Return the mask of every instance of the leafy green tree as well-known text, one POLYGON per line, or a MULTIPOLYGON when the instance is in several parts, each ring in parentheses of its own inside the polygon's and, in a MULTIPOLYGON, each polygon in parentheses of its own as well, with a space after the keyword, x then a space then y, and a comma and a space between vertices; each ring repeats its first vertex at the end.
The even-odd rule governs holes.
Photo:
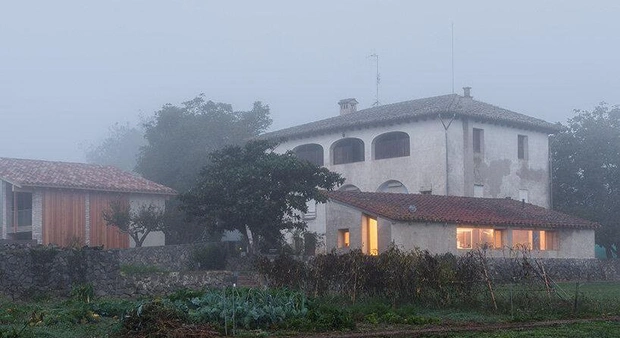
POLYGON ((596 243, 605 248, 608 259, 617 253, 620 243, 620 108, 616 106, 610 107, 604 103, 589 111, 576 110, 576 114, 559 133, 552 138, 551 147, 553 162, 553 204, 555 209, 600 223, 602 227, 596 232, 596 243))
POLYGON ((134 240, 136 247, 141 247, 149 234, 154 231, 162 231, 164 228, 164 213, 162 209, 153 204, 141 205, 137 210, 132 211, 128 202, 119 199, 111 201, 108 209, 103 210, 102 217, 108 226, 116 226, 122 232, 126 233, 134 240))
MULTIPOLYGON (((165 105, 149 120, 144 125, 147 143, 141 150, 136 169, 143 177, 173 188, 180 192, 187 191, 196 181, 201 168, 208 164, 209 158, 208 154, 227 145, 238 144, 265 131, 271 123, 268 106, 256 101, 250 111, 233 111, 232 105, 204 100, 206 99, 201 95, 178 106, 169 104, 165 105)), ((185 243, 209 239, 203 231, 204 227, 186 220, 186 215, 178 208, 179 202, 176 198, 167 202, 166 211, 166 244, 185 243)))
POLYGON ((139 127, 135 127, 128 124, 121 124, 117 123, 109 128, 108 134, 101 142, 91 144, 85 148, 85 155, 87 162, 102 165, 111 165, 127 171, 134 171, 136 166, 137 160, 140 150, 146 143, 144 136, 144 131, 139 127))
POLYGON ((190 215, 198 218, 213 231, 236 230, 245 235, 250 250, 256 252, 258 242, 262 241, 273 242, 282 240, 282 230, 305 229, 306 225, 300 215, 307 211, 307 201, 312 200, 322 203, 326 201, 326 197, 319 189, 331 190, 345 181, 340 175, 306 161, 298 159, 292 152, 280 154, 273 151, 274 145, 266 141, 251 141, 242 146, 228 146, 210 155, 210 163, 203 168, 198 183, 186 193, 181 196, 182 206, 190 215))
POLYGON ((183 103, 181 107, 168 104, 163 106, 161 110, 157 111, 151 119, 145 123, 145 137, 148 142, 141 150, 136 169, 143 177, 173 188, 181 192, 188 190, 194 183, 198 176, 200 169, 208 163, 208 154, 227 145, 239 144, 252 137, 256 136, 265 131, 271 123, 269 116, 269 107, 259 102, 254 103, 252 110, 248 111, 233 111, 232 105, 207 101, 201 95, 191 100, 183 103))

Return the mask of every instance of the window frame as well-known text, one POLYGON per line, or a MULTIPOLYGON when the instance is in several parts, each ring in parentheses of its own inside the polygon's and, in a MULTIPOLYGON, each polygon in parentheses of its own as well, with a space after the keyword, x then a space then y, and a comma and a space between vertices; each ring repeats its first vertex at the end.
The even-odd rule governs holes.
POLYGON ((303 144, 298 146, 293 149, 293 153, 300 159, 305 160, 320 167, 324 166, 324 149, 322 145, 315 143, 309 143, 303 144), (306 156, 310 154, 312 156, 306 156))
POLYGON ((331 164, 336 165, 363 162, 365 161, 365 145, 362 139, 356 138, 343 138, 333 143, 331 147, 331 164), (345 150, 350 147, 349 151, 345 150))
POLYGON ((400 131, 393 131, 378 135, 374 138, 372 143, 373 151, 373 159, 378 160, 403 157, 407 157, 411 155, 410 137, 408 133, 400 131))

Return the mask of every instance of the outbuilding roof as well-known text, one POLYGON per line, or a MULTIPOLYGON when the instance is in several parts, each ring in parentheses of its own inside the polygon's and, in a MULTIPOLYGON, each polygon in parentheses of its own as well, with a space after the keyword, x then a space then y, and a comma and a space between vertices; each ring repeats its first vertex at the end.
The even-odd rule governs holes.
POLYGON ((0 179, 8 182, 19 187, 65 188, 117 192, 126 192, 152 194, 175 195, 176 191, 170 188, 135 175, 112 166, 106 166, 90 164, 25 159, 0 158, 0 179))
POLYGON ((518 113, 467 97, 454 94, 444 95, 407 101, 379 106, 361 110, 355 112, 288 128, 264 134, 259 138, 281 140, 292 138, 300 138, 323 133, 338 132, 349 129, 362 128, 384 124, 399 123, 434 117, 441 115, 448 119, 454 116, 458 118, 467 117, 491 123, 506 124, 521 128, 538 130, 542 132, 553 133, 559 130, 558 126, 540 119, 518 113))
POLYGON ((414 222, 447 223, 463 225, 481 225, 523 227, 593 229, 599 228, 599 224, 531 204, 509 199, 483 198, 413 194, 366 192, 331 191, 326 192, 330 200, 343 204, 351 206, 371 215, 398 221, 414 222))

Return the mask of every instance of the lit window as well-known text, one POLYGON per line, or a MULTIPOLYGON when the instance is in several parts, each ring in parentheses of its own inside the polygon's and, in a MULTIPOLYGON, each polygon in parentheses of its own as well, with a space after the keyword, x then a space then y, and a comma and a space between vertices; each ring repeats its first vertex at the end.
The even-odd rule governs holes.
POLYGON ((523 135, 518 135, 518 159, 522 159, 527 160, 528 158, 528 141, 527 136, 523 135))
POLYGON ((362 252, 369 255, 378 255, 378 224, 376 219, 368 216, 364 216, 362 223, 362 252))
POLYGON ((383 159, 410 156, 410 139, 408 134, 403 132, 391 132, 389 133, 383 134, 375 138, 373 142, 374 146, 374 159, 383 159))
POLYGON ((558 250, 559 246, 559 240, 558 233, 554 231, 540 231, 539 237, 540 245, 540 250, 558 250))
POLYGON ((349 229, 339 229, 338 232, 338 248, 349 248, 350 246, 350 234, 349 229))
POLYGON ((474 228, 457 228, 457 249, 470 249, 483 247, 492 248, 501 248, 503 244, 502 239, 502 230, 474 228))
POLYGON ((523 248, 532 249, 533 247, 533 231, 531 230, 513 230, 512 233, 512 243, 513 247, 518 248, 523 248))

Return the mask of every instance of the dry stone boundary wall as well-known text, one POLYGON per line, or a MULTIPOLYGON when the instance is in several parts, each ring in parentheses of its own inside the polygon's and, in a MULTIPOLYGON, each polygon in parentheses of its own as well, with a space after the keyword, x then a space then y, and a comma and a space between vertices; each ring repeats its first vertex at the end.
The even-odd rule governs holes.
MULTIPOLYGON (((249 270, 251 265, 246 259, 230 259, 226 271, 189 271, 188 267, 194 250, 200 249, 200 245, 185 245, 108 250, 97 248, 87 247, 76 249, 52 247, 30 244, 0 244, 0 293, 15 299, 36 296, 68 296, 73 288, 92 283, 96 295, 130 297, 144 295, 160 295, 170 293, 182 288, 199 289, 209 287, 221 288, 232 284, 240 271, 249 270), (121 266, 146 267, 154 268, 157 272, 145 273, 123 273, 121 266)), ((620 281, 620 259, 612 260, 584 259, 547 259, 542 261, 548 276, 557 281, 620 281)), ((509 279, 510 273, 520 261, 513 259, 489 259, 489 272, 495 280, 509 279)))

